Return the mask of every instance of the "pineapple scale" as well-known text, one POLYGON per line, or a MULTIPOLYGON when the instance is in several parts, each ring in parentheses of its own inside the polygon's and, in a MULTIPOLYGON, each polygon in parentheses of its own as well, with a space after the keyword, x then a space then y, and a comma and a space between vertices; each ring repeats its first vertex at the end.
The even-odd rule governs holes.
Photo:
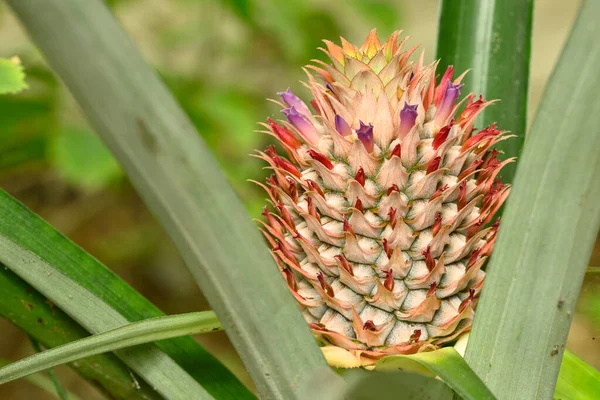
POLYGON ((262 186, 268 193, 272 208, 266 207, 260 224, 277 265, 315 335, 322 341, 352 352, 367 360, 376 360, 387 355, 413 353, 442 346, 471 328, 475 307, 485 276, 481 268, 493 248, 499 225, 490 221, 510 192, 510 186, 501 183, 498 175, 502 167, 513 160, 499 161, 493 145, 509 136, 492 125, 482 130, 474 129, 473 123, 479 112, 492 103, 471 94, 459 101, 462 75, 453 79, 453 68, 449 66, 437 84, 436 63, 423 66, 423 55, 415 62, 409 59, 416 48, 403 49, 406 38, 398 42, 399 31, 394 33, 382 45, 374 30, 361 47, 357 47, 343 40, 341 47, 327 41, 325 52, 332 62, 307 66, 308 86, 312 94, 311 108, 289 90, 279 93, 285 120, 275 121, 269 119, 264 132, 278 138, 286 156, 279 155, 272 146, 257 155, 268 163, 273 173, 262 186))

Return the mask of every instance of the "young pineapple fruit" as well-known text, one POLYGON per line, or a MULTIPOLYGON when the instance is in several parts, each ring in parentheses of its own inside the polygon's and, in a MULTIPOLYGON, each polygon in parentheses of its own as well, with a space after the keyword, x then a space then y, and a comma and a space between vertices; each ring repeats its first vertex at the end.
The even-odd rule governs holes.
POLYGON ((285 121, 268 120, 265 132, 277 138, 287 154, 282 157, 271 147, 257 156, 268 162, 273 173, 264 185, 273 207, 265 207, 261 230, 270 244, 275 261, 316 337, 322 342, 347 350, 362 364, 370 364, 387 355, 408 354, 436 348, 452 341, 471 328, 475 305, 486 274, 480 269, 492 251, 498 230, 498 221, 490 225, 491 219, 509 194, 510 187, 501 183, 498 174, 502 167, 513 160, 499 161, 492 145, 509 137, 492 125, 480 131, 472 127, 477 114, 491 103, 471 95, 459 102, 462 75, 453 80, 453 68, 449 67, 436 85, 436 63, 424 66, 422 56, 416 63, 408 60, 415 49, 403 50, 396 31, 382 46, 374 30, 360 48, 342 40, 341 47, 325 40, 331 65, 318 61, 308 67, 317 77, 308 72, 308 87, 312 93, 311 108, 289 90, 280 93, 285 121))

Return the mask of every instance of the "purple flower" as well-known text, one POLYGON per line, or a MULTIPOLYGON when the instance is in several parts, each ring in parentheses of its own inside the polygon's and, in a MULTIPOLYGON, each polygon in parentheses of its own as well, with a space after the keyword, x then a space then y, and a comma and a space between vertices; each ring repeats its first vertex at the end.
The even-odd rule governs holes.
POLYGON ((445 122, 450 115, 455 105, 457 100, 460 95, 460 89, 465 85, 461 84, 455 85, 448 79, 448 84, 445 91, 435 116, 435 121, 436 125, 440 126, 445 124, 445 122))
POLYGON ((279 92, 277 93, 281 98, 284 103, 290 107, 294 107, 298 112, 308 117, 312 114, 306 104, 302 100, 292 93, 291 89, 289 88, 284 92, 279 92))
POLYGON ((283 110, 282 109, 282 113, 285 114, 288 120, 301 134, 310 144, 314 145, 318 144, 320 138, 319 134, 313 125, 305 116, 298 112, 294 106, 291 107, 283 110))
POLYGON ((369 153, 373 151, 374 142, 373 139, 373 127, 371 124, 365 125, 362 121, 358 121, 360 122, 360 128, 355 131, 359 139, 363 144, 369 153))
POLYGON ((400 117, 399 138, 401 139, 405 137, 415 124, 416 119, 418 114, 417 109, 418 105, 409 105, 406 101, 403 108, 400 112, 400 117))
POLYGON ((348 124, 341 116, 336 114, 335 117, 335 127, 338 133, 339 133, 343 136, 348 136, 352 134, 351 128, 348 124))

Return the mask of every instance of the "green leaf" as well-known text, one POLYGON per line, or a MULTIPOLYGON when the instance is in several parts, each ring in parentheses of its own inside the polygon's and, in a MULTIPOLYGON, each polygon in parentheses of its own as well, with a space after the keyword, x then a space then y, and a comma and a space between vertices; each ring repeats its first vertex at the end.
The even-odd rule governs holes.
POLYGON ((585 0, 547 88, 530 132, 519 166, 512 193, 507 205, 495 250, 489 268, 466 353, 466 360, 494 393, 503 399, 552 398, 572 317, 594 242, 600 226, 600 133, 600 103, 598 99, 600 80, 598 69, 600 62, 600 25, 597 20, 600 10, 600 2, 585 0))
MULTIPOLYGON (((472 92, 483 95, 486 100, 499 99, 502 100, 484 109, 474 125, 482 128, 496 121, 501 129, 510 131, 518 137, 498 143, 496 148, 504 153, 505 158, 519 156, 523 146, 527 121, 527 101, 532 30, 533 0, 504 0, 500 1, 488 0, 442 0, 438 33, 437 58, 441 59, 440 64, 442 71, 449 65, 453 65, 458 73, 471 69, 463 81, 465 84, 464 93, 472 92)), ((517 165, 513 163, 504 167, 502 171, 503 182, 512 182, 517 165)))
MULTIPOLYGON (((42 374, 35 374, 25 378, 31 383, 54 397, 59 398, 56 394, 54 383, 53 384, 52 380, 42 374)), ((78 396, 70 392, 66 392, 67 399, 72 400, 80 400, 78 396)), ((0 368, 10 364, 11 362, 4 359, 0 359, 0 368)))
POLYGON ((373 399, 384 400, 446 400, 452 398, 454 392, 443 382, 434 378, 411 372, 399 371, 372 372, 359 369, 348 370, 343 373, 343 379, 330 370, 317 370, 308 384, 300 388, 300 400, 322 399, 333 400, 369 400, 373 399))
MULTIPOLYGON (((86 337, 89 333, 42 295, 4 266, 0 264, 0 292, 2 296, 0 303, 0 315, 26 332, 37 341, 48 348, 57 346, 86 337)), ((136 380, 132 371, 120 360, 113 354, 105 354, 84 359, 70 366, 101 391, 116 399, 155 399, 159 396, 140 378, 138 388, 132 385, 136 380)))
POLYGON ((414 373, 408 372, 360 373, 352 372, 347 378, 350 382, 350 387, 347 393, 344 397, 339 397, 339 400, 367 400, 375 398, 382 400, 443 400, 449 398, 452 392, 448 386, 442 382, 431 377, 427 377, 414 373))
MULTIPOLYGON (((61 400, 67 400, 67 394, 64 388, 60 382, 58 378, 52 369, 46 370, 46 372, 55 388, 57 394, 61 400)), ((32 346, 37 353, 41 353, 43 351, 40 343, 36 341, 33 337, 29 336, 30 341, 32 344, 32 346)))
POLYGON ((82 128, 66 128, 56 133, 50 144, 50 161, 65 181, 88 190, 96 190, 104 188, 123 174, 118 164, 95 133, 82 128))
MULTIPOLYGON (((157 308, 99 262, 54 229, 7 194, 0 190, 0 236, 31 252, 70 279, 76 282, 122 316, 124 324, 163 315, 157 308)), ((178 338, 159 342, 157 346, 179 364, 215 397, 234 397, 240 399, 253 399, 252 393, 247 389, 219 362, 191 338, 178 338)), ((84 309, 81 315, 69 314, 81 324, 77 317, 86 317, 89 311, 84 309)), ((93 333, 110 329, 116 326, 106 326, 96 329, 93 333)), ((44 343, 40 337, 45 335, 41 333, 36 338, 44 343)))
POLYGON ((432 376, 438 376, 451 388, 464 399, 469 400, 495 400, 496 398, 469 366, 460 354, 452 347, 447 347, 431 352, 424 352, 411 355, 401 355, 385 357, 378 362, 375 367, 375 371, 382 371, 405 370, 417 372, 432 376))
MULTIPOLYGON (((91 356, 170 338, 216 331, 221 329, 220 324, 213 311, 205 311, 172 316, 164 316, 133 323, 66 344, 34 355, 6 366, 0 369, 0 385, 56 366, 91 356)), ((182 380, 173 383, 182 384, 182 380)))
POLYGON ((17 93, 28 87, 25 81, 25 75, 19 59, 17 58, 10 59, 0 58, 0 94, 13 93, 17 93))
MULTIPOLYGON (((53 302, 57 306, 73 317, 81 325, 93 333, 101 332, 127 324, 127 319, 105 303, 91 292, 79 285, 46 262, 4 235, 0 233, 0 261, 53 302)), ((155 346, 147 344, 131 349, 120 350, 114 353, 151 385, 159 394, 168 399, 180 399, 187 398, 209 399, 213 397, 166 354, 155 346)))
POLYGON ((600 372, 567 350, 564 353, 556 388, 553 398, 557 400, 593 400, 597 399, 600 392, 600 372))
POLYGON ((152 69, 146 64, 130 39, 101 2, 82 2, 78 0, 8 0, 10 5, 55 70, 68 86, 92 125, 119 161, 141 196, 174 241, 248 369, 261 397, 265 399, 284 398, 292 400, 297 398, 296 387, 308 378, 311 372, 326 363, 255 225, 251 221, 217 164, 188 119, 152 69))

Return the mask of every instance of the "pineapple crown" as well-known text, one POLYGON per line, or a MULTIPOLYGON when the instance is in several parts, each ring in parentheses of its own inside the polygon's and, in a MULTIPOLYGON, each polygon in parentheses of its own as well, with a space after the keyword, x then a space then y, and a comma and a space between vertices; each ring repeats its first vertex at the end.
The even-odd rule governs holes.
POLYGON ((257 155, 268 163, 273 173, 262 186, 269 195, 273 211, 266 207, 260 224, 279 269, 314 333, 321 342, 350 354, 358 365, 369 364, 387 355, 412 353, 436 348, 452 341, 471 327, 475 306, 485 275, 481 268, 494 246, 500 221, 488 225, 510 192, 510 186, 502 184, 498 175, 502 167, 515 159, 499 161, 493 145, 510 137, 493 125, 478 131, 473 126, 476 116, 493 102, 471 94, 459 101, 464 74, 453 79, 454 70, 450 65, 436 84, 436 63, 423 65, 423 52, 416 62, 409 60, 417 47, 403 50, 407 37, 398 42, 399 32, 394 32, 382 45, 374 29, 359 48, 341 38, 341 47, 325 40, 329 64, 317 60, 306 68, 308 82, 304 85, 312 92, 311 108, 290 90, 278 93, 285 120, 275 121, 269 118, 264 132, 276 137, 288 157, 279 156, 272 146, 257 155))

